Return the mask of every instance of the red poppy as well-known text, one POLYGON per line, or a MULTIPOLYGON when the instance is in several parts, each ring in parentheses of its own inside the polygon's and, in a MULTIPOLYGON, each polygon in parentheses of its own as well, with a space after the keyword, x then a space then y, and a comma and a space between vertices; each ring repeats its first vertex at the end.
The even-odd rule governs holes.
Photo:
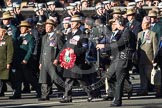
POLYGON ((61 64, 60 63, 61 67, 62 67, 66 69, 69 69, 73 67, 75 63, 76 59, 76 54, 74 53, 70 53, 70 50, 72 50, 72 48, 65 48, 60 54, 59 60, 61 64))

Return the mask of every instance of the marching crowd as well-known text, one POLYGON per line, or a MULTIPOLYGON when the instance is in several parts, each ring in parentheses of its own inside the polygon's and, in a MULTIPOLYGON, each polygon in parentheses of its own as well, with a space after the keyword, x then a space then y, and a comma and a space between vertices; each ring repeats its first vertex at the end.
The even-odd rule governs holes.
MULTIPOLYGON (((115 7, 115 0, 105 0, 107 1, 97 0, 95 3, 95 9, 91 15, 85 15, 82 10, 88 8, 89 0, 81 0, 67 5, 62 13, 57 13, 55 10, 56 6, 54 1, 50 1, 44 4, 40 3, 34 5, 35 15, 26 18, 21 12, 21 5, 17 3, 11 3, 15 4, 10 6, 10 3, 6 3, 6 8, 1 10, 3 11, 2 16, 0 19, 0 96, 5 96, 4 92, 6 92, 7 88, 6 84, 9 84, 13 90, 13 96, 9 97, 9 99, 20 99, 22 93, 30 93, 31 88, 36 91, 37 95, 38 101, 44 101, 48 100, 52 91, 52 86, 54 83, 59 91, 63 92, 63 96, 60 102, 65 103, 72 102, 72 87, 79 84, 84 89, 88 96, 87 102, 91 102, 95 98, 101 96, 100 88, 94 85, 104 79, 106 94, 103 100, 112 100, 111 106, 122 106, 122 101, 123 89, 128 93, 128 97, 131 96, 133 89, 130 79, 129 70, 140 75, 140 90, 136 95, 148 95, 148 92, 155 90, 157 98, 162 97, 162 89, 161 85, 151 85, 151 72, 153 68, 157 69, 158 67, 162 70, 162 51, 162 23, 161 14, 162 2, 155 5, 158 5, 147 12, 143 7, 149 0, 147 2, 142 0, 135 0, 135 2, 129 2, 126 7, 121 9, 115 7)), ((13 2, 10 0, 5 0, 8 2, 13 2)))

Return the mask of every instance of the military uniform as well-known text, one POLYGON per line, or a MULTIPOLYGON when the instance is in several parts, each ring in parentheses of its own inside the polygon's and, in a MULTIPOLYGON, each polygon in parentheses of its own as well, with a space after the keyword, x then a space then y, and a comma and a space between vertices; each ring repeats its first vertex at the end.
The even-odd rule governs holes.
POLYGON ((162 35, 162 26, 161 28, 162 24, 159 22, 155 22, 157 23, 151 24, 150 30, 151 30, 156 33, 157 39, 160 40, 160 38, 162 35))
POLYGON ((88 72, 89 67, 88 64, 85 63, 85 54, 88 47, 88 39, 83 36, 80 35, 82 34, 81 30, 78 29, 76 33, 74 33, 70 32, 68 38, 67 42, 66 43, 64 48, 71 48, 73 49, 75 54, 76 54, 76 59, 74 67, 73 67, 69 69, 64 69, 64 72, 63 77, 67 78, 66 79, 65 84, 65 92, 63 97, 61 101, 59 102, 71 102, 72 100, 72 91, 71 93, 72 87, 75 81, 77 81, 82 85, 85 90, 89 98, 90 96, 91 98, 90 90, 89 90, 86 88, 84 88, 86 85, 89 85, 87 80, 86 82, 84 78, 85 77, 83 77, 85 73, 83 72, 88 72), (79 39, 75 41, 77 41, 77 42, 76 44, 74 40, 75 38, 79 39))
POLYGON ((43 99, 49 99, 49 92, 50 84, 54 82, 56 85, 56 86, 61 88, 62 89, 64 88, 60 85, 59 87, 59 82, 57 81, 60 81, 64 83, 64 82, 61 78, 57 73, 57 68, 53 63, 57 56, 59 52, 62 48, 64 44, 64 37, 63 37, 61 32, 55 31, 54 32, 48 33, 47 34, 43 36, 42 43, 40 59, 40 62, 39 62, 42 66, 40 71, 39 82, 40 83, 41 83, 42 96, 40 97, 43 99))
POLYGON ((13 41, 16 41, 17 38, 20 34, 20 32, 15 25, 11 24, 7 25, 5 25, 7 28, 7 34, 12 37, 13 41))
POLYGON ((13 55, 13 50, 14 52, 12 38, 10 36, 6 35, 5 35, 1 41, 0 39, 0 53, 1 51, 0 56, 0 94, 4 95, 4 88, 3 84, 4 80, 8 80, 9 78, 9 69, 7 69, 7 64, 10 64, 11 66, 13 55))
MULTIPOLYGON (((137 37, 139 36, 137 36, 140 31, 142 31, 141 24, 140 22, 135 19, 131 20, 133 21, 127 23, 126 25, 132 32, 133 33, 132 36, 135 36, 135 43, 137 43, 137 37)), ((133 64, 134 66, 132 68, 133 73, 136 72, 138 72, 138 68, 137 64, 133 64)), ((136 45, 135 46, 136 48, 136 45)), ((134 51, 135 51, 135 50, 134 49, 134 51)))
POLYGON ((40 87, 36 78, 33 74, 32 70, 31 69, 32 57, 32 53, 34 46, 34 42, 33 38, 30 34, 26 33, 27 34, 21 34, 21 36, 19 36, 16 43, 18 47, 18 49, 16 49, 16 51, 17 55, 15 55, 16 61, 17 62, 13 62, 14 65, 16 70, 15 71, 15 88, 14 95, 9 99, 14 99, 21 98, 21 87, 23 79, 23 78, 30 83, 31 83, 31 84, 35 89, 37 93, 37 96, 40 96, 40 87), (27 61, 27 64, 23 64, 22 62, 23 60, 27 61))
POLYGON ((13 50, 13 45, 12 38, 9 36, 7 35, 6 34, 2 40, 0 40, 0 53, 1 51, 0 56, 0 79, 3 80, 8 80, 9 76, 9 71, 7 68, 6 70, 7 64, 11 64, 12 62, 13 54, 14 48, 13 50))
POLYGON ((131 34, 127 27, 122 31, 118 31, 121 32, 121 35, 115 38, 118 38, 116 42, 111 43, 106 46, 107 50, 111 50, 112 60, 109 68, 108 73, 106 73, 108 79, 110 83, 111 84, 115 83, 115 90, 113 92, 114 98, 113 103, 119 105, 123 104, 122 103, 122 94, 124 86, 124 82, 126 78, 128 75, 129 70, 131 62, 130 57, 131 59, 131 52, 132 48, 131 43, 133 41, 135 41, 131 39, 131 34))
POLYGON ((134 34, 136 37, 137 40, 137 36, 140 31, 142 31, 141 24, 140 22, 134 19, 132 22, 128 22, 126 25, 134 34))
MULTIPOLYGON (((158 44, 159 46, 158 47, 158 51, 157 49, 156 55, 154 59, 154 63, 158 63, 157 64, 160 68, 161 71, 162 69, 162 40, 160 40, 158 44)), ((162 97, 162 86, 160 86, 160 90, 158 91, 157 89, 156 97, 162 97)), ((162 71, 161 73, 161 78, 162 76, 162 71)), ((162 77, 161 79, 161 84, 162 82, 162 77)))
POLYGON ((140 48, 138 49, 139 51, 139 64, 138 64, 140 68, 139 69, 140 76, 141 82, 141 88, 142 90, 140 94, 145 95, 147 95, 148 91, 148 86, 150 83, 151 75, 151 71, 153 67, 152 62, 154 59, 156 52, 158 44, 156 43, 158 43, 157 38, 155 32, 154 32, 150 30, 146 30, 141 32, 138 34, 138 44, 137 48, 140 48))
MULTIPOLYGON (((17 48, 16 42, 17 38, 20 34, 19 30, 16 28, 17 27, 12 24, 8 24, 10 25, 4 25, 7 29, 7 35, 11 37, 12 38, 14 51, 13 56, 13 62, 15 62, 16 62, 15 57, 15 55, 17 55, 16 51, 15 51, 17 48)), ((9 75, 9 80, 11 83, 12 89, 14 89, 15 84, 14 80, 15 82, 15 75, 13 71, 11 70, 15 68, 14 67, 13 63, 11 65, 11 69, 9 75)))
POLYGON ((13 45, 12 38, 9 36, 7 35, 6 34, 2 40, 0 40, 0 53, 1 51, 0 56, 0 66, 1 64, 0 69, 0 79, 2 79, 7 80, 9 77, 9 70, 6 69, 7 64, 11 64, 12 62, 13 52, 14 48, 13 50, 13 45))
POLYGON ((45 35, 42 31, 42 33, 37 30, 35 28, 31 30, 32 36, 34 37, 34 41, 35 45, 34 43, 33 57, 33 70, 36 74, 36 76, 39 72, 39 62, 41 51, 41 47, 42 39, 43 35, 45 35))

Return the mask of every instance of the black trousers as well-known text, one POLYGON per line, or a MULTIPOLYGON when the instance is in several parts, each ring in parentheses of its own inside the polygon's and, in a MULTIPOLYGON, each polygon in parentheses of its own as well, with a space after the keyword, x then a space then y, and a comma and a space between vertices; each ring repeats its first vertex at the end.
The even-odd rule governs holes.
POLYGON ((88 89, 86 86, 90 85, 88 83, 88 81, 86 81, 78 79, 66 78, 65 83, 65 90, 64 97, 66 97, 71 98, 72 94, 72 87, 75 81, 79 81, 77 82, 79 83, 81 87, 83 87, 89 98, 91 95, 91 89, 88 89))
POLYGON ((30 65, 31 64, 19 64, 21 65, 17 66, 15 74, 15 90, 14 95, 19 96, 21 95, 21 91, 22 85, 21 87, 23 80, 24 82, 24 78, 27 82, 28 83, 30 83, 35 89, 38 95, 41 95, 40 83, 39 85, 38 80, 34 74, 34 73, 31 68, 30 65))
MULTIPOLYGON (((33 73, 33 74, 37 79, 38 81, 39 77, 39 60, 37 56, 33 55, 32 58, 32 62, 30 62, 31 66, 30 64, 30 69, 33 73)), ((28 81, 27 82, 25 78, 24 77, 23 84, 24 88, 22 89, 25 90, 30 91, 30 85, 28 81)), ((34 86, 33 89, 35 89, 34 86)))
MULTIPOLYGON (((111 64, 109 70, 110 71, 106 73, 110 86, 113 86, 111 87, 116 89, 114 90, 112 90, 114 98, 114 102, 117 103, 123 104, 122 103, 122 99, 124 84, 125 81, 127 81, 126 79, 128 76, 129 69, 121 66, 122 65, 118 62, 115 62, 111 64), (114 86, 115 84, 115 88, 114 86)), ((129 82, 127 82, 125 83, 129 85, 129 82)))
POLYGON ((2 93, 3 95, 4 91, 4 84, 3 86, 4 82, 4 81, 0 79, 0 95, 2 93))
MULTIPOLYGON (((61 81, 61 85, 59 85, 59 80, 57 81, 57 79, 55 79, 52 82, 51 77, 49 76, 49 74, 47 74, 47 83, 41 83, 41 93, 42 93, 41 98, 49 98, 50 92, 52 92, 52 87, 54 83, 57 88, 59 92, 64 92, 66 90, 63 88, 62 82, 64 81, 62 79, 60 80, 61 81)), ((59 79, 59 78, 58 79, 59 79)), ((64 83, 63 84, 64 84, 64 83)))
POLYGON ((160 67, 161 75, 161 81, 160 90, 161 96, 162 94, 162 65, 158 66, 160 67))
POLYGON ((3 93, 7 91, 7 83, 12 89, 11 83, 7 80, 0 80, 0 94, 5 94, 3 93))

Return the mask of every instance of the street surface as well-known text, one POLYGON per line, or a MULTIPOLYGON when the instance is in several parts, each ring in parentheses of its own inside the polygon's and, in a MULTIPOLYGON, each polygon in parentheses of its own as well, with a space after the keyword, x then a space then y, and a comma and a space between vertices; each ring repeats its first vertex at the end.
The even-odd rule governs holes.
MULTIPOLYGON (((60 103, 59 100, 61 99, 61 95, 63 95, 57 91, 53 92, 53 93, 51 96, 50 101, 37 101, 37 98, 35 98, 36 94, 33 90, 31 93, 25 94, 22 95, 22 99, 12 100, 7 98, 12 95, 12 93, 11 89, 9 88, 10 90, 7 92, 5 92, 5 97, 0 97, 0 108, 109 108, 111 101, 103 101, 102 98, 98 98, 93 100, 93 102, 87 102, 86 97, 87 99, 87 97, 84 92, 80 89, 74 89, 73 98, 73 102, 71 103, 60 103)), ((129 99, 128 100, 127 95, 128 94, 124 93, 123 101, 123 105, 122 108, 162 108, 162 98, 160 99, 155 98, 155 92, 149 92, 149 95, 147 96, 138 96, 137 97, 136 92, 139 91, 139 75, 134 75, 132 76, 136 79, 132 79, 134 91, 133 89, 133 96, 129 99)), ((104 96, 104 90, 102 90, 102 96, 104 96)))

